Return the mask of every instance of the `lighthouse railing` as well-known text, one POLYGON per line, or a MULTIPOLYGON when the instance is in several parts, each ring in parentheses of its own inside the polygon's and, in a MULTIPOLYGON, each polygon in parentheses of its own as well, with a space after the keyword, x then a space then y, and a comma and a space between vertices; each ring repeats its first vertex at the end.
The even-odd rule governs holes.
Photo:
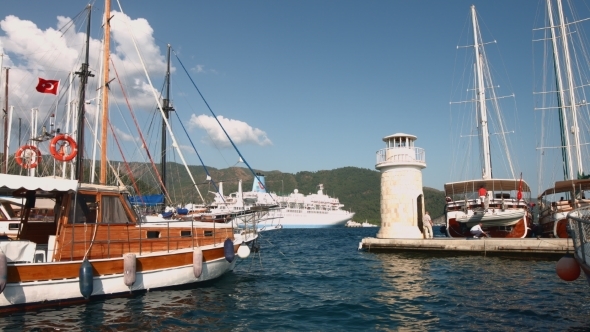
POLYGON ((414 162, 425 163, 425 152, 423 148, 415 147, 407 148, 409 147, 392 147, 388 148, 385 148, 377 151, 376 158, 376 162, 377 164, 385 162, 414 162))

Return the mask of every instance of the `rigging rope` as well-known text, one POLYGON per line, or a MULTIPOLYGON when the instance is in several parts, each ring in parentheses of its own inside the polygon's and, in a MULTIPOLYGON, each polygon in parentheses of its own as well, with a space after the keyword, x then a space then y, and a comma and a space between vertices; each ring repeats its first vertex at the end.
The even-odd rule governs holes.
POLYGON ((164 190, 164 193, 169 202, 171 202, 170 196, 169 196, 168 192, 164 186, 161 178, 148 148, 142 132, 140 128, 136 118, 133 110, 130 104, 126 93, 121 82, 116 68, 114 63, 111 58, 111 62, 113 66, 117 80, 122 89, 122 93, 129 109, 131 115, 138 132, 143 145, 144 146, 149 159, 152 166, 154 168, 155 174, 158 174, 157 179, 164 190))
MULTIPOLYGON (((248 168, 254 176, 255 180, 262 183, 257 175, 246 160, 237 147, 223 126, 220 122, 218 118, 209 105, 194 81, 188 72, 186 68, 178 56, 174 49, 172 51, 179 62, 184 71, 187 75, 189 79, 212 115, 217 122, 224 133, 244 163, 248 168)), ((276 202, 273 196, 269 192, 269 196, 276 202)), ((266 187, 265 190, 266 192, 266 187)))

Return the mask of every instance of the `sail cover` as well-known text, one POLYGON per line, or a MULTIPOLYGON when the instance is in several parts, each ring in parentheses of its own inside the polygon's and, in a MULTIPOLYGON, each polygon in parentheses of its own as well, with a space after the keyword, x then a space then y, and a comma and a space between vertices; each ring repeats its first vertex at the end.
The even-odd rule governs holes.
POLYGON ((131 204, 135 204, 145 206, 151 206, 162 205, 164 202, 164 195, 162 194, 156 194, 152 195, 145 195, 129 196, 129 200, 131 204))

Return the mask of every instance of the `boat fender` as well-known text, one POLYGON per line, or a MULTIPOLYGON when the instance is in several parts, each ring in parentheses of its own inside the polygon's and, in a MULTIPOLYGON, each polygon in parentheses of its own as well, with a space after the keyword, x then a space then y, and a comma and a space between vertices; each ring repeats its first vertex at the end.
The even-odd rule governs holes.
POLYGON ((0 293, 2 293, 6 286, 7 282, 7 259, 6 255, 2 252, 0 252, 0 293))
POLYGON ((224 254, 227 261, 231 263, 234 259, 235 258, 235 254, 232 240, 228 238, 228 239, 225 240, 224 245, 224 254))
POLYGON ((242 244, 238 249, 237 253, 239 257, 243 259, 247 258, 250 254, 250 248, 246 245, 242 244))
POLYGON ((581 269, 578 263, 572 254, 566 253, 558 262, 556 265, 556 273, 562 280, 567 281, 572 281, 577 280, 581 273, 581 269))
POLYGON ((129 287, 130 287, 135 283, 136 279, 136 255, 132 253, 126 253, 124 256, 124 284, 129 287))
POLYGON ((79 284, 80 292, 85 299, 89 299, 93 291, 93 268, 90 262, 85 258, 80 267, 79 274, 79 284))
POLYGON ((197 279, 198 278, 202 275, 203 267, 203 253, 201 249, 197 247, 197 248, 194 249, 193 254, 193 269, 194 275, 197 279))

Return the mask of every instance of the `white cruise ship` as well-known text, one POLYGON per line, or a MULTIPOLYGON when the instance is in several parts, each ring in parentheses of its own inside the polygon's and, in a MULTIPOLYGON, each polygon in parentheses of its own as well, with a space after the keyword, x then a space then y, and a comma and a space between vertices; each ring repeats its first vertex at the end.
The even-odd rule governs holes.
POLYGON ((274 193, 268 193, 266 190, 264 174, 256 174, 258 180, 254 180, 252 191, 243 193, 241 180, 238 187, 238 192, 223 197, 222 183, 220 184, 219 193, 215 193, 214 207, 222 210, 226 209, 232 212, 248 210, 254 207, 265 206, 277 206, 281 208, 272 210, 259 224, 259 229, 264 230, 283 228, 319 228, 342 227, 353 218, 354 213, 343 209, 344 205, 340 203, 338 198, 333 198, 323 193, 323 185, 319 183, 317 194, 303 195, 296 189, 289 196, 279 196, 274 193))

